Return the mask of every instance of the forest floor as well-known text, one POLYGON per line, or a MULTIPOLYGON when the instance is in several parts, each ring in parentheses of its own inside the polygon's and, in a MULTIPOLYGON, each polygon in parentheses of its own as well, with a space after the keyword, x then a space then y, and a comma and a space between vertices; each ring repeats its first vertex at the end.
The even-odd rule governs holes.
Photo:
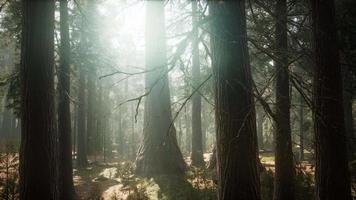
POLYGON ((89 167, 84 169, 74 171, 74 181, 78 199, 83 200, 161 200, 211 200, 216 199, 216 186, 213 182, 213 172, 202 168, 189 167, 188 171, 184 177, 171 175, 158 176, 151 178, 146 178, 135 176, 133 172, 133 163, 128 161, 121 162, 104 163, 98 162, 91 163, 89 167))
MULTIPOLYGON (((88 168, 74 171, 74 178, 77 194, 80 200, 95 200, 99 199, 106 200, 213 200, 217 199, 216 190, 216 185, 213 180, 215 178, 215 171, 204 168, 189 167, 185 177, 169 175, 150 178, 146 178, 135 176, 133 170, 134 166, 132 162, 128 161, 121 162, 92 162, 88 168)), ((260 158, 264 169, 261 175, 261 185, 264 199, 268 199, 272 195, 273 189, 274 157, 273 153, 263 153, 260 158)), ((311 163, 304 161, 297 164, 300 180, 300 192, 312 195, 312 191, 314 168, 311 163)), ((205 161, 209 164, 209 158, 211 154, 205 154, 205 161)), ((190 166, 190 159, 186 158, 187 165, 190 166)))
MULTIPOLYGON (((169 175, 150 178, 145 178, 134 175, 134 166, 131 161, 111 162, 112 161, 102 162, 96 161, 91 163, 86 169, 74 169, 74 181, 76 193, 79 200, 213 200, 217 199, 216 188, 217 187, 213 180, 216 179, 216 171, 212 169, 189 167, 185 176, 177 176, 169 175)), ((0 199, 18 199, 18 153, 8 153, 6 154, 0 154, 0 199), (8 198, 3 198, 5 194, 8 198)), ((312 163, 305 161, 298 163, 297 167, 296 186, 297 200, 312 200, 314 193, 314 167, 312 163)), ((263 168, 261 172, 261 194, 263 200, 273 200, 274 157, 272 153, 263 153, 260 158, 263 168)), ((351 168, 353 196, 356 198, 356 160, 350 163, 351 168)), ((205 154, 206 163, 209 163, 209 154, 205 154)), ((190 165, 189 158, 186 158, 187 165, 190 165)), ((101 157, 96 160, 103 160, 101 157)), ((117 161, 117 158, 112 159, 117 161)))

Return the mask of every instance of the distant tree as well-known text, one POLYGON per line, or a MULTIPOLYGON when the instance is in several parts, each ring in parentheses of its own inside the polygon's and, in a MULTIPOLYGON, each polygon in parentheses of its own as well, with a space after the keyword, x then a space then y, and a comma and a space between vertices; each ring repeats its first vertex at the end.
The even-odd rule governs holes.
POLYGON ((237 1, 210 1, 210 11, 212 19, 211 29, 212 62, 215 80, 215 94, 217 133, 217 153, 218 183, 218 197, 222 200, 228 199, 241 200, 261 200, 260 191, 258 161, 256 124, 255 107, 252 92, 252 80, 247 43, 246 16, 245 9, 245 0, 237 1))
POLYGON ((333 0, 312 0, 312 6, 313 26, 315 45, 315 61, 313 105, 314 107, 315 136, 316 174, 315 183, 316 181, 316 200, 333 200, 338 199, 351 200, 350 181, 347 158, 347 150, 345 130, 341 68, 339 62, 339 54, 335 18, 335 5, 333 0))
POLYGON ((77 124, 78 128, 77 145, 77 163, 78 167, 86 167, 88 164, 87 155, 87 151, 86 144, 87 146, 86 127, 86 112, 85 91, 85 79, 85 70, 83 65, 79 66, 79 78, 78 99, 78 105, 77 124))
POLYGON ((264 149, 264 142, 263 129, 263 125, 265 114, 263 109, 261 105, 257 105, 259 106, 256 106, 256 116, 257 124, 256 122, 257 127, 256 128, 258 139, 258 149, 260 150, 264 149))
POLYGON ((300 93, 299 98, 299 104, 300 102, 299 109, 299 137, 300 137, 299 141, 300 153, 300 158, 299 156, 300 161, 303 161, 304 159, 304 139, 305 135, 304 120, 304 105, 305 105, 303 96, 300 93))
MULTIPOLYGON (((203 153, 202 129, 201 108, 201 97, 199 92, 195 92, 195 93, 192 97, 192 151, 191 155, 192 165, 198 166, 202 166, 204 164, 203 153)), ((200 71, 199 38, 199 28, 198 30, 199 13, 197 7, 197 1, 193 0, 191 3, 192 7, 192 14, 193 34, 192 57, 193 61, 192 72, 192 76, 194 88, 192 89, 196 90, 200 83, 200 71)))
POLYGON ((59 147, 59 190, 60 194, 59 195, 60 199, 66 199, 68 200, 73 199, 74 189, 73 181, 72 158, 71 130, 71 124, 70 101, 69 97, 70 93, 70 40, 69 36, 68 13, 68 0, 60 0, 60 33, 61 37, 60 44, 60 62, 58 80, 58 90, 59 94, 58 105, 58 125, 59 147))
POLYGON ((86 130, 87 134, 87 150, 89 155, 96 153, 95 150, 96 143, 98 140, 96 131, 98 130, 96 126, 97 122, 97 68, 96 63, 94 59, 96 50, 95 51, 96 46, 95 27, 95 9, 96 1, 92 0, 87 0, 86 4, 85 20, 83 28, 86 30, 83 35, 85 42, 85 50, 86 60, 85 62, 87 69, 87 122, 86 126, 87 126, 86 130))
POLYGON ((145 74, 146 92, 149 92, 145 102, 144 124, 143 135, 143 140, 138 152, 136 159, 136 173, 140 175, 147 176, 166 174, 184 174, 186 166, 182 155, 177 143, 175 128, 172 123, 170 95, 168 80, 168 71, 166 53, 166 49, 164 5, 164 1, 148 1, 146 5, 146 33, 145 37, 146 45, 146 67, 149 72, 145 74))
POLYGON ((55 2, 50 0, 33 1, 27 0, 23 0, 23 19, 21 61, 21 70, 20 68, 22 90, 21 94, 22 100, 22 132, 20 154, 20 199, 58 199, 58 195, 57 172, 58 168, 57 163, 57 141, 55 123, 54 94, 54 14, 55 2))
POLYGON ((275 36, 276 46, 275 56, 276 78, 276 107, 275 122, 276 126, 275 133, 275 168, 274 191, 274 200, 280 200, 287 199, 291 200, 295 199, 294 184, 295 168, 293 158, 291 135, 290 108, 291 101, 290 98, 290 92, 288 62, 288 47, 287 24, 287 0, 277 0, 276 3, 275 13, 276 17, 275 36))
MULTIPOLYGON (((1 139, 5 139, 9 137, 11 135, 12 129, 11 127, 13 115, 12 110, 5 107, 4 108, 4 112, 2 113, 2 117, 0 133, 0 137, 1 139)), ((6 94, 4 100, 6 103, 6 94)))

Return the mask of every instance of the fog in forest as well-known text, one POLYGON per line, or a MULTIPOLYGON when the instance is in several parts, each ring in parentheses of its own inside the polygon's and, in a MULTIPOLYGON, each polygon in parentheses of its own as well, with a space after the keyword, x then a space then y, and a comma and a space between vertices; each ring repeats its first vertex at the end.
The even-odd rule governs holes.
POLYGON ((152 1, 132 0, 0 0, 0 200, 15 200, 204 200, 356 200, 356 66, 356 3, 352 0, 277 0, 271 1, 249 0, 228 1, 224 0, 156 0, 152 1))

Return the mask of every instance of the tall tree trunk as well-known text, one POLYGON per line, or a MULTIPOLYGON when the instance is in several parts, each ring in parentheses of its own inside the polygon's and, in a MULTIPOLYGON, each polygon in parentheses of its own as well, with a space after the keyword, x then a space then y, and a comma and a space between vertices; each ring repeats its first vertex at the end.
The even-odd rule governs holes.
POLYGON ((132 134, 131 137, 131 153, 130 160, 134 160, 135 159, 137 147, 136 142, 135 125, 135 106, 132 102, 130 106, 131 108, 131 131, 132 129, 131 134, 132 134))
POLYGON ((120 107, 118 113, 118 120, 117 118, 118 123, 117 138, 117 142, 118 146, 117 150, 119 155, 119 158, 124 158, 123 150, 124 148, 123 149, 124 142, 124 138, 122 128, 122 107, 120 107))
POLYGON ((314 128, 316 144, 315 150, 316 156, 316 200, 334 200, 338 199, 351 200, 350 181, 350 175, 348 170, 347 155, 347 146, 345 133, 345 129, 343 101, 341 68, 339 62, 339 52, 337 44, 337 37, 335 19, 335 6, 333 0, 312 0, 312 7, 313 24, 315 44, 315 57, 314 88, 313 104, 314 106, 314 128))
MULTIPOLYGON (((200 166, 204 165, 202 142, 202 132, 201 109, 201 97, 198 91, 192 97, 192 153, 191 155, 192 165, 196 166, 200 166)), ((192 13, 193 35, 192 57, 193 61, 192 72, 193 86, 193 90, 196 90, 200 83, 200 70, 199 47, 199 31, 198 27, 199 13, 197 9, 197 2, 198 1, 194 0, 191 2, 192 6, 192 13)))
POLYGON ((343 99, 344 111, 345 125, 347 141, 348 149, 348 158, 351 162, 355 157, 355 155, 352 155, 356 152, 354 150, 356 145, 355 142, 356 138, 354 136, 354 129, 352 109, 353 95, 354 91, 353 90, 353 76, 351 70, 350 70, 348 65, 344 65, 342 70, 343 84, 343 99))
POLYGON ((264 149, 264 145, 263 130, 264 114, 264 109, 263 111, 262 106, 257 106, 257 128, 258 142, 258 146, 259 148, 257 149, 261 150, 264 149))
POLYGON ((202 147, 203 153, 207 151, 207 138, 208 140, 207 131, 207 127, 210 122, 207 119, 207 111, 204 111, 207 109, 206 105, 202 100, 202 110, 201 114, 202 120, 202 147))
MULTIPOLYGON (((97 107, 97 71, 94 60, 90 60, 87 64, 87 105, 87 130, 86 128, 87 134, 87 152, 90 156, 95 154, 95 142, 100 138, 96 138, 96 134, 97 126, 96 128, 97 112, 98 112, 97 107)), ((84 37, 91 42, 86 42, 86 47, 89 55, 91 55, 90 49, 96 48, 94 44, 95 44, 96 40, 95 35, 95 22, 94 24, 95 18, 92 16, 95 16, 95 2, 97 1, 92 0, 88 0, 86 5, 88 14, 87 16, 86 23, 87 33, 84 33, 84 37)))
POLYGON ((299 131, 300 141, 299 139, 300 145, 300 161, 303 161, 304 159, 304 134, 305 136, 304 130, 305 132, 304 125, 304 99, 302 95, 303 94, 300 94, 299 101, 300 101, 299 116, 299 131))
POLYGON ((88 71, 87 80, 87 129, 86 127, 87 135, 87 151, 89 155, 91 155, 95 154, 95 140, 98 139, 95 134, 97 129, 96 124, 96 114, 97 114, 95 110, 96 104, 96 83, 95 76, 96 73, 94 68, 89 67, 88 71))
POLYGON ((58 173, 57 162, 57 140, 55 124, 54 90, 54 12, 55 2, 50 0, 35 1, 23 0, 23 22, 22 37, 21 60, 21 67, 20 71, 21 75, 22 123, 22 135, 20 151, 20 164, 19 168, 20 174, 20 199, 49 199, 53 200, 58 199, 58 188, 57 177, 58 173))
POLYGON ((73 134, 72 150, 75 156, 76 154, 77 156, 77 141, 78 125, 78 119, 77 121, 78 115, 78 105, 76 104, 73 105, 74 109, 72 117, 73 121, 72 136, 73 134))
POLYGON ((184 114, 185 126, 185 141, 186 153, 188 156, 191 155, 191 150, 192 144, 191 146, 192 137, 192 133, 191 129, 192 127, 190 126, 190 122, 191 118, 190 120, 188 109, 189 105, 188 105, 183 109, 185 110, 184 114))
POLYGON ((78 127, 77 148, 77 163, 78 167, 85 167, 88 165, 87 154, 87 150, 86 145, 87 141, 86 136, 86 113, 85 109, 86 105, 85 98, 85 86, 86 88, 85 79, 85 71, 84 66, 80 66, 79 69, 79 79, 78 100, 78 111, 77 118, 78 122, 77 123, 78 127))
POLYGON ((210 8, 212 19, 212 32, 211 36, 212 52, 212 62, 215 81, 216 120, 217 126, 217 145, 218 187, 218 196, 220 200, 260 200, 260 190, 258 164, 256 123, 255 109, 252 92, 252 80, 247 43, 245 0, 239 1, 210 1, 210 8))
POLYGON ((274 191, 274 200, 282 200, 286 199, 293 200, 295 199, 294 183, 295 169, 293 158, 290 121, 290 90, 289 81, 288 58, 287 20, 287 0, 277 0, 276 5, 276 52, 275 54, 276 58, 275 63, 277 76, 276 81, 276 108, 275 151, 275 168, 274 191))
POLYGON ((105 115, 105 111, 103 102, 104 96, 103 86, 102 82, 99 82, 98 85, 98 93, 97 91, 98 97, 96 105, 98 109, 98 111, 96 114, 97 117, 95 135, 95 141, 91 144, 95 146, 91 147, 94 149, 95 161, 96 161, 97 154, 98 154, 103 151, 104 146, 102 146, 106 143, 102 140, 103 138, 103 134, 104 134, 103 130, 105 125, 105 121, 104 117, 105 115))
POLYGON ((145 79, 147 91, 150 91, 145 102, 145 104, 143 143, 140 147, 136 160, 136 173, 140 175, 147 176, 166 174, 184 174, 186 166, 182 155, 177 143, 176 135, 176 131, 172 121, 168 77, 166 54, 165 24, 164 9, 164 1, 147 1, 146 5, 146 66, 147 70, 154 70, 146 74, 145 79))
POLYGON ((178 144, 181 149, 183 149, 183 143, 182 145, 183 141, 182 142, 183 134, 182 123, 182 119, 181 117, 177 119, 178 121, 178 129, 179 129, 177 138, 178 140, 178 144))
POLYGON ((60 0, 60 34, 61 38, 60 49, 60 65, 58 79, 59 94, 58 105, 58 123, 59 145, 59 190, 60 194, 59 195, 60 199, 73 199, 74 193, 72 161, 71 131, 71 124, 70 101, 69 97, 70 91, 70 40, 69 36, 68 13, 68 4, 67 0, 60 0))

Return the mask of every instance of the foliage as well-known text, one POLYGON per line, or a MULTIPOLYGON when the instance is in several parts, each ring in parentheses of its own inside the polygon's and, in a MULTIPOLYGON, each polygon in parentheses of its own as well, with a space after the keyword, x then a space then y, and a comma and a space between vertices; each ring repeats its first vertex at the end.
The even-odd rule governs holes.
POLYGON ((216 186, 211 179, 211 171, 206 170, 203 168, 191 168, 185 177, 173 175, 165 175, 153 176, 149 178, 145 178, 134 175, 133 166, 132 162, 121 162, 117 167, 117 176, 121 180, 119 181, 122 186, 119 191, 112 194, 111 199, 143 200, 155 199, 166 200, 174 199, 175 200, 211 200, 216 199, 216 186), (128 194, 126 198, 122 197, 122 193, 128 194))
POLYGON ((296 173, 295 182, 295 186, 296 200, 312 200, 314 197, 314 175, 309 172, 304 171, 299 169, 297 169, 296 173))
POLYGON ((7 200, 13 199, 11 200, 19 199, 19 185, 18 187, 19 181, 18 166, 19 160, 18 155, 15 151, 14 152, 15 148, 13 144, 9 143, 6 148, 6 153, 1 154, 0 157, 0 199, 7 200))
POLYGON ((192 184, 193 187, 196 191, 199 197, 199 199, 209 200, 210 199, 216 199, 217 197, 216 192, 217 194, 217 187, 216 182, 213 180, 216 179, 216 169, 207 169, 204 167, 191 167, 187 174, 188 181, 192 184))
MULTIPOLYGON (((314 181, 313 174, 309 172, 305 171, 301 169, 297 169, 296 171, 295 184, 295 188, 296 200, 313 200, 314 198, 314 181)), ((261 190, 262 200, 272 200, 273 198, 274 171, 270 170, 266 170, 261 173, 261 190)))

